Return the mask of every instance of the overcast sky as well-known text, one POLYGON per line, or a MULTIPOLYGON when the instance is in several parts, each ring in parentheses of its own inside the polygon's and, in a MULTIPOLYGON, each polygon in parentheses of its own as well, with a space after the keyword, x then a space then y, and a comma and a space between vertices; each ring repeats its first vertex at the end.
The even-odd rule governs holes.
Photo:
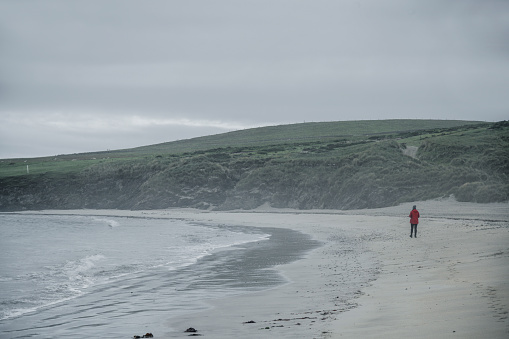
POLYGON ((219 0, 120 0, 30 1, 0 0, 0 158, 41 156, 127 148, 259 126, 316 121, 407 118, 499 121, 509 119, 509 0, 308 0, 229 1, 219 0))

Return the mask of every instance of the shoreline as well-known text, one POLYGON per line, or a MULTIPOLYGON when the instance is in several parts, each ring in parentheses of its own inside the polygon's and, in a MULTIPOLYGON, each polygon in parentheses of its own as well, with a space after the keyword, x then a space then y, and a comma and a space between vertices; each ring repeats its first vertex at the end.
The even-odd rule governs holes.
MULTIPOLYGON (((476 338, 482 337, 506 338, 509 334, 509 203, 489 204, 460 203, 450 199, 441 199, 370 210, 342 211, 317 211, 281 210, 264 207, 250 211, 229 211, 223 212, 182 209, 145 211, 95 210, 78 210, 78 214, 110 215, 167 218, 182 218, 190 221, 222 223, 229 225, 288 228, 310 235, 324 245, 292 263, 276 267, 290 282, 268 290, 239 295, 219 300, 207 300, 212 309, 167 320, 168 333, 153 333, 157 338, 181 338, 189 336, 184 330, 192 326, 206 338, 355 338, 359 337, 476 338), (408 211, 416 204, 421 216, 417 239, 409 239, 408 211), (366 279, 359 278, 358 272, 368 273, 366 279)), ((47 214, 72 214, 73 211, 31 211, 22 213, 47 214)))

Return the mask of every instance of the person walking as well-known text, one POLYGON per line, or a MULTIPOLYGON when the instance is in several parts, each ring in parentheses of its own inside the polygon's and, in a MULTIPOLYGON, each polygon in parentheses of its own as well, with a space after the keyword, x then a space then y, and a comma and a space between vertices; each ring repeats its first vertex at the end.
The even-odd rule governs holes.
POLYGON ((416 205, 414 205, 412 210, 409 215, 410 219, 411 228, 411 232, 410 237, 412 238, 413 234, 416 239, 417 235, 417 232, 418 218, 421 216, 416 208, 416 205))

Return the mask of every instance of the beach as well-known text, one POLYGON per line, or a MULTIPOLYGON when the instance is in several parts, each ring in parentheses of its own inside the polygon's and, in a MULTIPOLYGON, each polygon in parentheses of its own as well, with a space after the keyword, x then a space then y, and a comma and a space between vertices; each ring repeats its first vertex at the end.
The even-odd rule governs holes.
POLYGON ((217 211, 186 209, 151 210, 143 211, 95 210, 63 211, 40 211, 35 213, 114 215, 182 219, 196 222, 243 226, 292 229, 309 235, 321 244, 298 260, 275 267, 285 279, 286 283, 265 290, 234 295, 226 298, 205 300, 210 308, 166 320, 164 333, 153 333, 155 338, 181 338, 199 334, 206 338, 435 338, 508 338, 509 332, 509 203, 487 204, 461 203, 448 199, 409 203, 387 208, 346 211, 273 209, 267 206, 247 211, 217 211), (421 215, 417 238, 410 238, 409 212, 415 203, 421 215), (198 332, 184 332, 192 327, 198 332))

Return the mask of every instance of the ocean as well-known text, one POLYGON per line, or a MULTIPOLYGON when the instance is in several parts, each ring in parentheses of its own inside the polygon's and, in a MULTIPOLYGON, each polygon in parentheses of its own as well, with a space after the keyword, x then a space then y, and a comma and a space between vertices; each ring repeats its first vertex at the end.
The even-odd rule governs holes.
POLYGON ((66 338, 91 337, 130 338, 137 334, 168 332, 169 319, 186 313, 201 311, 208 307, 206 300, 275 287, 286 282, 274 267, 297 259, 319 244, 308 236, 289 229, 246 227, 232 225, 202 224, 176 219, 89 216, 91 215, 38 215, 0 213, 0 338, 66 338), (285 249, 284 254, 280 249, 282 245, 285 249))

